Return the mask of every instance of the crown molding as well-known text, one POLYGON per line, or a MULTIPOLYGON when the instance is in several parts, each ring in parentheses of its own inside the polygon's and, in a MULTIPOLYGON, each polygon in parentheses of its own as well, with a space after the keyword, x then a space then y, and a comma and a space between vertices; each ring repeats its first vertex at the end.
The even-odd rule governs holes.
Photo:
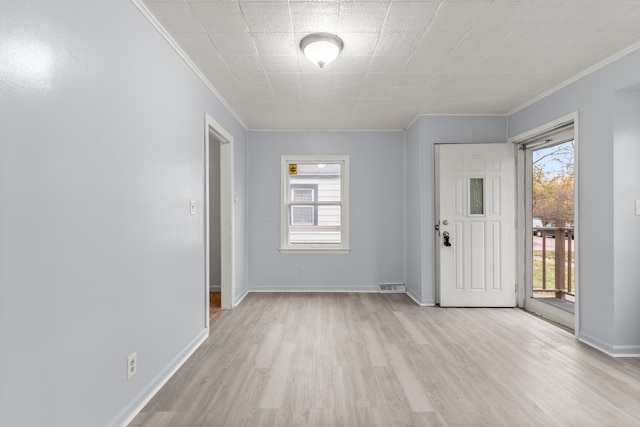
POLYGON ((640 49, 640 41, 626 48, 598 63, 592 66, 560 84, 546 91, 521 105, 510 111, 505 115, 510 116, 520 111, 550 95, 591 74, 614 62, 636 50, 640 49))

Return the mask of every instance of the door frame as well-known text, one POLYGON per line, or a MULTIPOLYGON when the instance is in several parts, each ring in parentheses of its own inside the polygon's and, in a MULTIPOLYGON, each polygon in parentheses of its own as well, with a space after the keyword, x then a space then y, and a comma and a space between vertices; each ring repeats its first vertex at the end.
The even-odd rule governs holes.
MULTIPOLYGON (((525 308, 525 299, 529 298, 529 282, 531 278, 527 260, 533 258, 532 245, 532 222, 530 216, 531 205, 527 195, 531 192, 531 173, 526 164, 525 150, 517 149, 516 175, 517 209, 516 215, 517 221, 517 255, 516 276, 518 289, 517 296, 518 307, 525 308)), ((575 337, 579 336, 580 317, 579 254, 579 205, 578 201, 579 173, 579 115, 577 111, 517 135, 507 140, 516 145, 563 125, 573 122, 574 130, 574 226, 575 233, 574 246, 575 266, 574 270, 575 284, 575 308, 573 317, 575 337)), ((554 310, 538 313, 544 316, 554 320, 551 314, 554 310)))
POLYGON ((220 144, 220 187, 221 263, 221 305, 224 310, 234 308, 235 275, 234 214, 234 137, 228 132, 213 118, 205 112, 205 141, 204 146, 205 158, 205 219, 205 299, 206 313, 205 320, 207 328, 209 327, 210 260, 210 203, 209 184, 211 167, 210 162, 210 144, 215 143, 220 144))

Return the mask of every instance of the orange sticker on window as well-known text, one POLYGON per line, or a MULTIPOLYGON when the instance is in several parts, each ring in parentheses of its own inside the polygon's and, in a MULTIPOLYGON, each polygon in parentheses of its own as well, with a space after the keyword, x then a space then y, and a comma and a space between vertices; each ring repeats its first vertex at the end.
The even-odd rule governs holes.
POLYGON ((297 164, 289 164, 289 174, 292 175, 297 175, 297 164))

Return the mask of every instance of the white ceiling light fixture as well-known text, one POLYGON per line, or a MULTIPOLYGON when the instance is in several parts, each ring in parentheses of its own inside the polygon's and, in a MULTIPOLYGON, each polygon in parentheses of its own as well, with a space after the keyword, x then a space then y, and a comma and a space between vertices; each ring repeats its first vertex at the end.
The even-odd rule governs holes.
POLYGON ((301 40, 300 45, 301 49, 309 60, 321 68, 335 60, 336 58, 343 48, 344 44, 342 40, 338 36, 328 33, 314 33, 306 36, 301 40))

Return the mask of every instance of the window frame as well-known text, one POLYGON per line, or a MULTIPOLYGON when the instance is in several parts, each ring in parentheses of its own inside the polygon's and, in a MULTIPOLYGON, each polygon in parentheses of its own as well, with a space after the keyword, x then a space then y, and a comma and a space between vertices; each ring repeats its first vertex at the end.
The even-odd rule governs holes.
MULTIPOLYGON (((308 253, 345 254, 350 252, 349 239, 349 155, 281 155, 281 232, 280 253, 308 253), (299 204, 290 199, 293 188, 290 183, 289 164, 335 164, 341 164, 340 189, 342 201, 333 203, 341 207, 341 220, 340 229, 341 243, 291 243, 289 239, 289 216, 293 205, 299 204)), ((317 207, 323 203, 318 201, 318 189, 315 194, 313 207, 316 214, 315 220, 317 221, 317 207)))

